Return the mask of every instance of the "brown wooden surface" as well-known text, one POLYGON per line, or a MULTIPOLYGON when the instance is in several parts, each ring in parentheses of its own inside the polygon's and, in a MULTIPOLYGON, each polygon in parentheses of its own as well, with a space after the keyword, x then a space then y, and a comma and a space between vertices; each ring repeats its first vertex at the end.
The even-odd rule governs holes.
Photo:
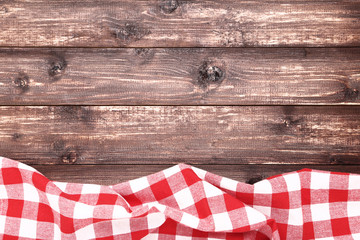
POLYGON ((277 174, 304 168, 360 173, 360 2, 356 0, 251 0, 243 1, 221 0, 158 0, 82 1, 68 0, 48 1, 0 0, 0 155, 33 165, 52 180, 89 183, 112 184, 147 175, 181 162, 185 162, 214 173, 241 181, 252 182, 277 174))
POLYGON ((242 1, 224 0, 220 1, 214 0, 164 0, 80 1, 70 0, 48 1, 43 0, 31 1, 0 1, 0 46, 36 46, 111 47, 205 47, 302 46, 358 46, 360 42, 360 3, 356 0, 348 1, 328 0, 330 1, 298 0, 256 0, 242 1))
POLYGON ((92 164, 168 164, 183 162, 195 164, 234 164, 257 163, 330 164, 358 164, 360 145, 360 106, 248 106, 111 106, 28 106, 7 106, 0 108, 0 134, 0 151, 9 158, 18 159, 28 163, 49 164, 63 163, 92 164))
POLYGON ((76 104, 99 105, 226 105, 297 104, 360 104, 360 48, 257 48, 253 49, 231 48, 210 49, 202 48, 169 48, 93 49, 85 48, 65 49, 15 49, 0 49, 0 105, 69 105, 76 104))
MULTIPOLYGON (((88 183, 110 185, 119 183, 158 172, 174 165, 88 165, 70 165, 54 166, 34 165, 33 167, 39 171, 45 173, 46 177, 54 181, 62 181, 82 183, 88 183)), ((269 165, 195 165, 197 167, 218 175, 227 177, 235 180, 252 184, 265 178, 270 177, 275 175, 307 168, 330 171, 354 173, 360 174, 360 165, 349 165, 345 166, 333 165, 269 165)))

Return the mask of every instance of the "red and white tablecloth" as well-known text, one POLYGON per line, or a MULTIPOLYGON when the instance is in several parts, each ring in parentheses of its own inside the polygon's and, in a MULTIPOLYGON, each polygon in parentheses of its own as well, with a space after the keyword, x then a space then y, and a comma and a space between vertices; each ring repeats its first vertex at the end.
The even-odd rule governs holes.
POLYGON ((180 164, 148 176, 110 186, 59 182, 51 181, 33 168, 25 164, 0 156, 0 233, 3 239, 177 239, 334 239, 360 239, 360 175, 304 169, 298 171, 275 176, 251 185, 225 178, 186 164, 180 164))

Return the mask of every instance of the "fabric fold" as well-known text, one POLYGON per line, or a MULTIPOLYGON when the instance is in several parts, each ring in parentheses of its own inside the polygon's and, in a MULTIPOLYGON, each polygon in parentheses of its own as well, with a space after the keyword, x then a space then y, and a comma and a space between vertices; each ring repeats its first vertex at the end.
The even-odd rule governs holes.
POLYGON ((340 173, 306 169, 274 176, 251 185, 220 176, 186 164, 179 164, 147 176, 110 186, 91 184, 70 183, 51 181, 35 169, 25 164, 0 156, 0 233, 3 238, 19 237, 17 239, 274 239, 360 239, 360 174, 340 173))

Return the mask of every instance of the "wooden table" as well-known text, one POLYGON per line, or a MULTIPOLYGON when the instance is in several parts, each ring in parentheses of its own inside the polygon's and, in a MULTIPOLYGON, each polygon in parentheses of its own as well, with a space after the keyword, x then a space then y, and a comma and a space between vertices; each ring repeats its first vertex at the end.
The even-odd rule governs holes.
POLYGON ((182 162, 237 180, 252 183, 275 174, 307 168, 360 173, 360 1, 274 0, 223 1, 213 0, 144 0, 94 1, 86 0, 30 1, 0 1, 0 155, 32 165, 52 180, 105 184, 113 184, 150 174, 182 162))

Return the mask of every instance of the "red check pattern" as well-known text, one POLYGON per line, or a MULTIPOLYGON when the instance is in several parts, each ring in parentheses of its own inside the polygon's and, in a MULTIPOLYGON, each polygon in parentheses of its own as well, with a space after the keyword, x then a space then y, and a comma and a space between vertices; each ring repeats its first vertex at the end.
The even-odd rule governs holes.
POLYGON ((0 233, 3 239, 162 239, 257 239, 360 239, 360 175, 344 173, 329 172, 307 169, 275 176, 251 185, 239 182, 213 174, 189 165, 180 164, 154 174, 111 186, 59 182, 51 181, 31 167, 19 162, 0 157, 0 233))

